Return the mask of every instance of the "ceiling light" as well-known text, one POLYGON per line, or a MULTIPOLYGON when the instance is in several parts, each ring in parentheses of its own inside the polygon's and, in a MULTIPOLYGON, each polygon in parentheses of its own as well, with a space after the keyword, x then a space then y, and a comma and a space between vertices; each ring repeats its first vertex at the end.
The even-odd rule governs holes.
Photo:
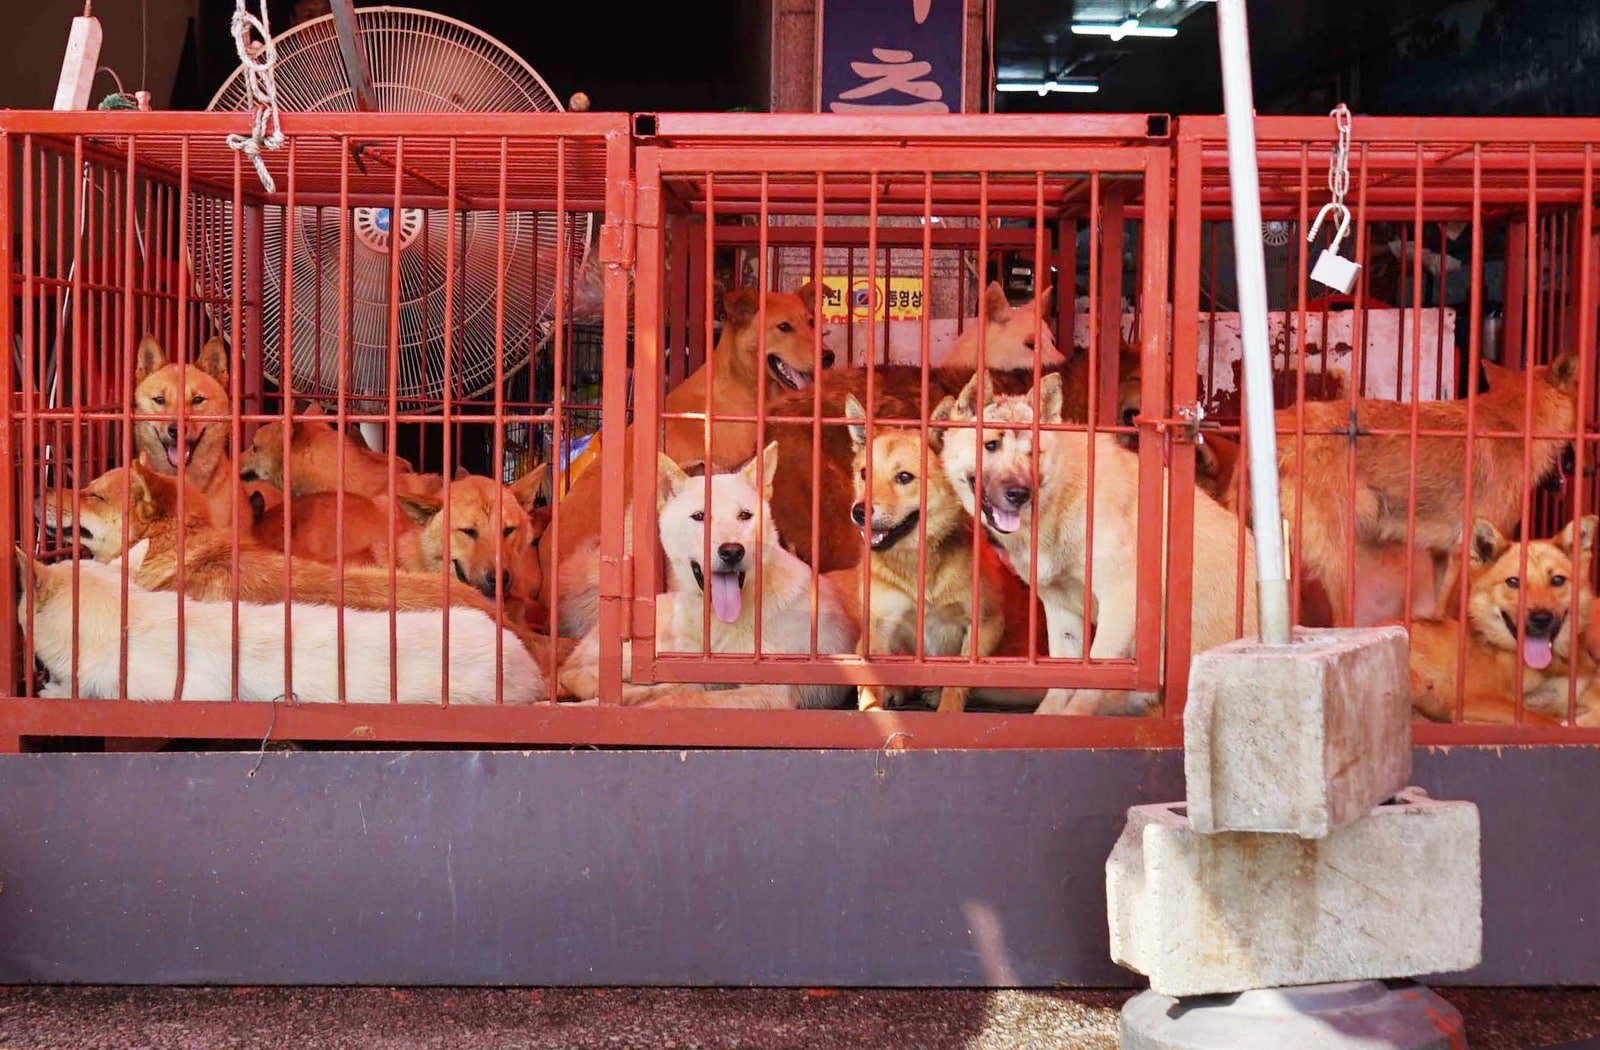
POLYGON ((1076 78, 1061 80, 1045 80, 1009 81, 996 84, 996 90, 1004 92, 1030 92, 1043 96, 1053 93, 1071 93, 1090 94, 1099 92, 1099 81, 1089 78, 1076 78))
POLYGON ((1071 28, 1074 35, 1097 35, 1106 36, 1115 42, 1127 37, 1171 38, 1176 36, 1178 31, 1176 27, 1168 26, 1142 26, 1136 18, 1129 18, 1119 24, 1083 23, 1074 23, 1071 28))

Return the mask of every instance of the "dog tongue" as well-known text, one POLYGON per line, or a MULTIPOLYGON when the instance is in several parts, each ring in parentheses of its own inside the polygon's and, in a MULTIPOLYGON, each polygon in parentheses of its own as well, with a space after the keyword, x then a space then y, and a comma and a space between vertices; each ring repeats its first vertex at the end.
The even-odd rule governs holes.
POLYGON ((166 448, 166 454, 170 464, 175 468, 179 465, 180 451, 184 446, 175 443, 166 448))
POLYGON ((742 591, 738 574, 734 573, 711 573, 710 578, 710 591, 713 608, 717 616, 722 622, 731 624, 739 619, 742 606, 742 591))
POLYGON ((1543 670, 1551 664, 1553 658, 1552 639, 1545 637, 1538 638, 1532 637, 1525 637, 1523 644, 1523 653, 1526 666, 1536 670, 1543 670))
POLYGON ((1013 509, 991 505, 990 510, 992 522, 995 528, 1004 533, 1015 532, 1020 526, 1020 512, 1013 509))

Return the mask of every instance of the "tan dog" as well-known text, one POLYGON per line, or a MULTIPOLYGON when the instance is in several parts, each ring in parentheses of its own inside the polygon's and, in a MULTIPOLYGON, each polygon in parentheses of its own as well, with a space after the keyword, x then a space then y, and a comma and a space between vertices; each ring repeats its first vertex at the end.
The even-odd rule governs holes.
MULTIPOLYGON (((280 604, 292 597, 295 602, 340 604, 352 609, 389 610, 439 609, 445 606, 475 608, 494 615, 494 608, 478 591, 454 579, 443 580, 440 575, 395 572, 392 597, 388 569, 348 567, 343 570, 321 562, 297 559, 244 542, 236 548, 227 531, 211 527, 203 504, 186 506, 186 518, 181 524, 177 518, 177 480, 159 475, 137 460, 131 467, 114 469, 85 488, 78 503, 47 501, 47 527, 76 538, 96 561, 109 562, 124 555, 123 534, 126 526, 131 582, 152 592, 177 590, 181 565, 184 594, 205 601, 230 601, 236 586, 239 601, 280 604)), ((551 645, 509 618, 505 624, 534 656, 547 664, 551 645)))
MULTIPOLYGON (((1276 413, 1280 436, 1278 458, 1284 508, 1302 504, 1298 536, 1304 571, 1322 582, 1337 623, 1350 623, 1347 593, 1351 570, 1345 559, 1350 537, 1367 544, 1405 543, 1413 473, 1409 434, 1413 408, 1408 403, 1360 398, 1356 404, 1354 516, 1346 481, 1351 467, 1350 406, 1347 401, 1311 402, 1276 413), (1302 445, 1291 437, 1302 409, 1307 432, 1302 445), (1361 433, 1374 428, 1403 432, 1375 436, 1361 433)), ((1436 593, 1446 595, 1454 585, 1453 553, 1463 518, 1464 482, 1463 456, 1467 401, 1424 402, 1416 408, 1420 431, 1453 431, 1463 436, 1417 438, 1415 477, 1415 545, 1447 563, 1436 593)), ((1559 437, 1532 441, 1532 476, 1524 477, 1521 440, 1478 438, 1474 442, 1473 513, 1506 533, 1519 521, 1524 489, 1556 470, 1567 442, 1559 437)), ((1568 354, 1534 370, 1532 424, 1535 434, 1572 432, 1576 417, 1577 358, 1568 354)), ((1519 432, 1524 428, 1525 383, 1504 381, 1504 374, 1489 372, 1490 390, 1476 398, 1476 426, 1483 432, 1519 432)))
MULTIPOLYGON (((322 418, 300 418, 290 422, 288 471, 291 497, 340 490, 339 465, 343 458, 343 491, 375 499, 389 495, 391 457, 372 450, 354 436, 342 433, 322 418)), ((250 446, 240 456, 240 475, 245 481, 256 480, 285 489, 284 424, 275 420, 257 429, 250 446)), ((435 494, 444 487, 441 475, 415 473, 405 461, 395 457, 395 489, 397 494, 435 494)), ((321 407, 314 404, 301 413, 305 416, 322 417, 321 407)))
POLYGON ((133 406, 136 415, 160 417, 138 420, 132 425, 135 453, 145 453, 156 472, 176 476, 182 463, 184 474, 212 504, 212 518, 222 525, 231 519, 234 477, 230 451, 231 410, 228 350, 221 339, 214 338, 205 343, 195 364, 171 361, 160 344, 147 335, 137 349, 133 406), (177 411, 181 401, 185 415, 183 433, 178 432, 177 411))
MULTIPOLYGON (((1093 614, 1096 630, 1089 650, 1091 658, 1112 659, 1132 656, 1137 617, 1138 457, 1105 433, 1094 436, 1095 486, 1088 491, 1087 466, 1090 437, 1084 432, 1043 431, 1035 451, 1031 429, 1034 419, 1032 395, 995 395, 988 377, 976 374, 958 396, 940 404, 932 418, 958 425, 981 419, 981 428, 953 425, 944 436, 942 460, 948 479, 970 515, 980 519, 1023 580, 1035 576, 1037 593, 1045 608, 1051 657, 1081 655, 1087 611, 1093 614), (1092 606, 1084 595, 1089 508, 1093 504, 1092 606), (984 449, 982 477, 978 476, 977 449, 981 439, 984 449)), ((1254 544, 1248 533, 1241 553, 1234 518, 1204 494, 1196 492, 1191 646, 1193 653, 1234 640, 1236 609, 1242 609, 1245 636, 1257 630, 1254 544), (1233 585, 1241 556, 1245 562, 1244 591, 1236 596, 1233 585)), ((1041 713, 1139 713, 1140 702, 1100 691, 1053 689, 1039 709, 1041 713)), ((1038 392, 1040 424, 1062 421, 1062 390, 1059 375, 1042 378, 1038 392)), ((1160 556, 1163 576, 1167 562, 1165 548, 1160 556)))
MULTIPOLYGON (((715 415, 756 415, 759 386, 765 382, 768 406, 785 392, 808 389, 816 372, 816 328, 810 311, 814 289, 808 283, 797 294, 769 292, 760 301, 752 289, 729 292, 724 298, 726 320, 720 338, 706 363, 666 396, 663 413, 704 413, 708 386, 715 415), (760 353, 764 322, 765 356, 760 353)), ((549 606, 548 581, 558 578, 551 568, 559 565, 559 610, 562 635, 582 635, 595 623, 598 538, 603 488, 615 480, 603 478, 598 468, 584 471, 559 503, 556 514, 559 526, 555 543, 539 545, 542 581, 540 601, 549 606)), ((745 462, 755 453, 756 429, 753 424, 713 422, 709 462, 721 466, 745 462)), ((680 465, 707 460, 703 423, 697 419, 664 420, 663 452, 680 465)), ((623 503, 633 498, 633 425, 623 432, 623 503)), ((830 367, 834 355, 824 347, 821 365, 830 367)))
POLYGON ((994 371, 1032 370, 1036 358, 1043 367, 1053 368, 1065 365, 1065 357, 1057 348, 1050 328, 1051 294, 1047 289, 1039 298, 1037 306, 1032 300, 1014 307, 1009 302, 1000 283, 992 281, 985 293, 986 323, 981 327, 977 324, 969 324, 953 343, 942 364, 944 368, 973 370, 977 368, 980 333, 984 334, 983 354, 985 367, 994 371), (1042 323, 1036 323, 1035 312, 1042 318, 1042 323))
POLYGON ((491 604, 502 595, 507 616, 525 621, 543 610, 530 609, 540 586, 540 569, 535 545, 548 519, 534 517, 535 501, 548 474, 548 464, 540 464, 507 487, 483 476, 459 475, 447 488, 445 498, 420 495, 401 495, 397 503, 420 531, 401 544, 398 563, 407 570, 437 573, 444 564, 447 548, 453 576, 484 595, 491 604), (449 508, 449 536, 445 536, 445 505, 449 508))
MULTIPOLYGON (((972 583, 974 568, 972 523, 941 469, 936 436, 925 444, 919 431, 877 428, 871 440, 871 488, 869 500, 867 426, 858 424, 848 427, 855 450, 856 498, 850 513, 855 524, 866 532, 870 547, 868 621, 859 646, 862 655, 916 653, 918 608, 923 612, 923 652, 929 656, 989 656, 997 650, 1006 629, 1002 603, 1004 569, 986 541, 979 542, 980 560, 976 569, 981 575, 976 642, 973 636, 972 583), (920 580, 918 570, 919 550, 927 550, 920 580)), ((859 692, 859 708, 899 707, 920 690, 862 685, 859 692)), ((940 712, 964 711, 970 688, 946 685, 937 704, 940 712)), ((854 396, 846 396, 845 417, 865 421, 865 412, 854 396)))
MULTIPOLYGON (((1580 635, 1592 598, 1588 585, 1576 577, 1573 562, 1575 528, 1570 522, 1556 538, 1513 545, 1486 519, 1478 518, 1469 545, 1467 663, 1463 689, 1456 676, 1462 625, 1454 620, 1414 622, 1411 627, 1411 674, 1413 705, 1419 713, 1438 722, 1452 720, 1459 688, 1463 694, 1463 716, 1469 722, 1514 723, 1517 664, 1521 663, 1525 724, 1551 724, 1566 717, 1572 638, 1580 635), (1519 602, 1525 611, 1518 627, 1519 602)), ((1597 715, 1595 665, 1580 646, 1577 681, 1579 725, 1595 724, 1597 715)), ((1598 518, 1592 515, 1581 518, 1576 533, 1577 551, 1584 556, 1593 551, 1598 518)))

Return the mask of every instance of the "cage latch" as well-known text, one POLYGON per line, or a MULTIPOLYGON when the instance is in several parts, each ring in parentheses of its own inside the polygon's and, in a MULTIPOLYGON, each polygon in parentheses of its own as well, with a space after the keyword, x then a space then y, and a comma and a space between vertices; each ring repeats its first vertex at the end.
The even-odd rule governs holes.
POLYGON ((608 221, 602 225, 599 246, 601 263, 630 267, 634 264, 634 242, 637 190, 636 182, 630 179, 621 183, 622 203, 622 214, 619 222, 608 221))
POLYGON ((1164 438, 1180 444, 1204 445, 1205 410, 1198 402, 1177 407, 1176 417, 1152 419, 1137 415, 1133 421, 1136 427, 1152 429, 1164 438))

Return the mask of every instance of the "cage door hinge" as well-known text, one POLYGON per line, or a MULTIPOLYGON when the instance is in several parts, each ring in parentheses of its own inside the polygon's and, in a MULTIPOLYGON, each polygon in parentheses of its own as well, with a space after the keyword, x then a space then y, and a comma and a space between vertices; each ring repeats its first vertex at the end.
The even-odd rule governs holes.
POLYGON ((630 268, 634 265, 638 183, 629 178, 621 183, 622 204, 620 221, 608 221, 602 225, 599 245, 600 261, 605 264, 630 268))
POLYGON ((621 637, 625 640, 633 638, 633 618, 636 612, 634 605, 634 558, 630 555, 602 555, 599 560, 599 593, 601 602, 619 602, 623 611, 621 637))

